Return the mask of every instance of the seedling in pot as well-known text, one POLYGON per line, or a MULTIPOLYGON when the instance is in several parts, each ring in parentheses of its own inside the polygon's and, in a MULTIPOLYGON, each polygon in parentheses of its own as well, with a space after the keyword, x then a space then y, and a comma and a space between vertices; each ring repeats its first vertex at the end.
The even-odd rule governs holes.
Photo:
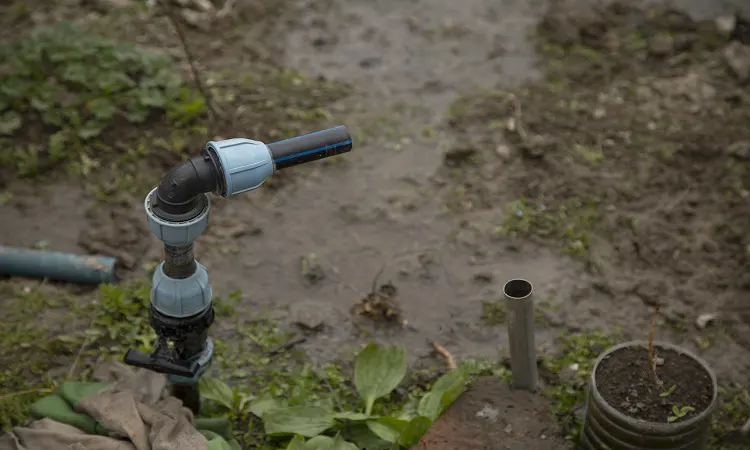
MULTIPOLYGON (((653 380, 658 387, 661 388, 665 385, 658 377, 656 373, 657 360, 658 356, 655 354, 653 343, 657 318, 660 308, 660 304, 657 304, 652 315, 649 339, 649 366, 653 380)), ((680 406, 676 405, 673 405, 671 413, 666 420, 670 423, 674 422, 681 418, 685 417, 689 413, 695 411, 695 408, 688 406, 680 406)), ((666 399, 675 391, 677 387, 676 385, 672 385, 669 389, 660 393, 659 396, 666 399)))
POLYGON ((675 390, 676 389, 676 385, 672 385, 668 390, 661 393, 660 392, 660 397, 665 398, 669 397, 675 390))
POLYGON ((717 404, 718 388, 715 375, 707 363, 686 349, 666 342, 655 341, 656 320, 660 308, 656 307, 651 317, 650 340, 630 341, 612 347, 599 356, 593 368, 580 442, 581 450, 597 450, 603 448, 660 448, 666 450, 701 448, 708 438, 712 416, 717 404), (616 423, 620 426, 616 429, 600 425, 604 423, 616 423))
POLYGON ((691 406, 683 406, 673 405, 672 409, 672 413, 667 419, 670 424, 685 416, 689 413, 695 411, 695 408, 691 406))
POLYGON ((653 343, 657 317, 660 308, 661 307, 657 304, 653 313, 652 318, 650 330, 649 343, 648 355, 649 361, 649 367, 651 371, 652 378, 657 386, 662 387, 663 383, 658 377, 656 373, 656 355, 653 348, 653 343))

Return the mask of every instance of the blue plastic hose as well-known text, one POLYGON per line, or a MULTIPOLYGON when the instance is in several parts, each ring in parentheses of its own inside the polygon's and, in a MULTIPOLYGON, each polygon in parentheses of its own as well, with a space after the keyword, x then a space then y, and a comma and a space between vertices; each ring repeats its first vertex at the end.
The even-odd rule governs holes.
POLYGON ((0 246, 0 274, 29 277, 47 278, 51 280, 71 282, 81 284, 96 284, 113 282, 115 278, 115 271, 116 259, 111 257, 82 255, 0 246))

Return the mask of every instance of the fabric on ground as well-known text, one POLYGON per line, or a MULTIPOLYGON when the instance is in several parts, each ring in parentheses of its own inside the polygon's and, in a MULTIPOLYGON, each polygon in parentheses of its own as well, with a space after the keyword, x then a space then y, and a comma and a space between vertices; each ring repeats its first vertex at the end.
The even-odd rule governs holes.
POLYGON ((134 369, 119 363, 99 367, 93 375, 94 382, 64 382, 57 393, 41 399, 32 406, 32 413, 38 420, 25 427, 16 427, 0 438, 0 450, 240 450, 240 446, 232 437, 229 419, 195 419, 191 411, 183 406, 180 400, 169 395, 166 379, 164 375, 141 369, 134 369))

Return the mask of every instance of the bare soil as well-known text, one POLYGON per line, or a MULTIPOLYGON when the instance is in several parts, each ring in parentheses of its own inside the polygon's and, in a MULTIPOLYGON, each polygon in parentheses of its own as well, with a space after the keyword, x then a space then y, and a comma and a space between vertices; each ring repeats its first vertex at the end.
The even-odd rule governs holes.
MULTIPOLYGON (((335 163, 316 163, 275 179, 263 189, 236 198, 214 201, 210 229, 197 241, 197 258, 207 267, 217 296, 242 289, 241 314, 278 310, 291 327, 317 322, 302 346, 315 358, 331 359, 363 340, 406 343, 413 360, 433 356, 432 339, 458 356, 498 358, 498 348, 508 348, 505 327, 482 322, 482 302, 499 300, 504 282, 516 276, 530 280, 545 307, 537 335, 540 353, 548 352, 558 331, 602 328, 642 339, 647 335, 651 304, 663 305, 658 336, 702 353, 724 381, 750 384, 750 273, 748 189, 749 91, 724 56, 741 44, 710 32, 692 19, 733 13, 742 2, 689 1, 681 11, 657 12, 626 6, 605 10, 571 8, 540 0, 432 0, 238 1, 234 15, 185 28, 204 76, 220 72, 237 78, 264 65, 290 66, 316 79, 341 81, 352 88, 347 96, 319 90, 298 99, 306 109, 323 108, 329 113, 319 126, 346 123, 355 139, 354 152, 335 163), (384 267, 379 281, 397 286, 379 316, 400 317, 397 326, 384 326, 351 308, 377 290, 372 281, 384 267), (519 196, 536 221, 519 224, 507 219, 518 215, 519 196), (303 273, 301 259, 316 260, 316 276, 303 273), (708 314, 713 318, 704 328, 695 325, 697 317, 708 314), (538 42, 531 37, 540 22, 546 38, 538 42)), ((79 182, 51 176, 42 183, 6 178, 13 200, 0 206, 0 244, 25 247, 47 240, 53 250, 106 253, 121 258, 128 277, 147 277, 149 265, 160 260, 162 248, 146 229, 141 203, 147 190, 109 205, 94 201, 79 182)), ((69 2, 52 12, 43 1, 30 17, 14 22, 1 9, 3 39, 64 17, 81 20, 104 33, 169 50, 189 73, 180 42, 163 18, 91 10, 89 2, 69 2)), ((237 108, 234 120, 216 126, 208 138, 246 137, 270 142, 281 135, 274 123, 309 132, 289 111, 298 106, 282 102, 277 108, 259 111, 237 108)), ((236 82, 230 89, 238 105, 262 95, 285 97, 295 84, 252 90, 236 82)), ((474 415, 481 406, 469 396, 451 410, 474 415)), ((514 429, 547 432, 539 423, 509 422, 514 429)), ((524 398, 523 411, 538 415, 534 398, 524 398)), ((499 407, 501 416, 512 422, 525 417, 499 407)), ((206 142, 189 142, 187 154, 196 153, 206 142)))
POLYGON ((703 412, 713 401, 713 382, 709 375, 699 363, 689 356, 670 350, 659 349, 655 374, 651 372, 647 349, 639 348, 627 348, 615 352, 601 362, 595 375, 599 382, 597 388, 606 402, 624 414, 637 419, 653 422, 664 423, 673 412, 673 405, 690 407, 694 409, 681 417, 676 418, 675 422, 687 420, 703 412))
POLYGON ((484 377, 476 380, 469 389, 434 424, 415 448, 429 450, 506 450, 518 449, 555 450, 564 448, 568 445, 559 435, 557 431, 558 426, 550 418, 548 402, 540 396, 526 391, 511 389, 508 384, 494 377, 484 377))
POLYGON ((468 98, 449 125, 463 140, 453 151, 472 155, 462 158, 464 170, 447 170, 442 174, 449 183, 461 183, 466 196, 459 206, 465 210, 491 210, 511 192, 517 196, 499 230, 504 234, 553 244, 584 262, 590 282, 564 301, 562 322, 591 325, 597 323, 622 327, 628 335, 646 337, 649 309, 660 304, 664 325, 657 328, 675 342, 701 350, 719 371, 746 380, 748 357, 725 359, 726 354, 746 355, 750 346, 746 308, 748 295, 747 272, 748 160, 742 149, 747 139, 746 82, 736 73, 734 51, 747 46, 715 31, 714 21, 696 21, 682 11, 660 7, 642 8, 631 2, 620 2, 606 8, 555 7, 543 19, 541 52, 546 56, 547 74, 544 83, 528 83, 518 89, 502 89, 468 98), (705 313, 714 318, 712 332, 695 320, 705 313))

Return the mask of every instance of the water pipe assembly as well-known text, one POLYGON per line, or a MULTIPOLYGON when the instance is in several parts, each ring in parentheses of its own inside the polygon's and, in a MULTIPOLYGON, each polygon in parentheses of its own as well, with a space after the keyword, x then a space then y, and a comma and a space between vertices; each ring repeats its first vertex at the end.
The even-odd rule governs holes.
POLYGON ((165 259, 154 271, 150 296, 149 319, 157 337, 154 352, 150 354, 133 349, 128 350, 124 358, 126 364, 166 374, 172 386, 173 394, 195 413, 200 412, 199 378, 206 372, 212 360, 214 347, 207 331, 214 321, 212 293, 207 270, 194 259, 193 242, 207 229, 211 207, 208 192, 221 197, 229 197, 259 188, 275 171, 347 152, 352 149, 352 139, 344 125, 268 144, 240 138, 209 142, 198 156, 192 157, 169 170, 158 185, 146 197, 144 204, 149 228, 164 244, 165 259))

